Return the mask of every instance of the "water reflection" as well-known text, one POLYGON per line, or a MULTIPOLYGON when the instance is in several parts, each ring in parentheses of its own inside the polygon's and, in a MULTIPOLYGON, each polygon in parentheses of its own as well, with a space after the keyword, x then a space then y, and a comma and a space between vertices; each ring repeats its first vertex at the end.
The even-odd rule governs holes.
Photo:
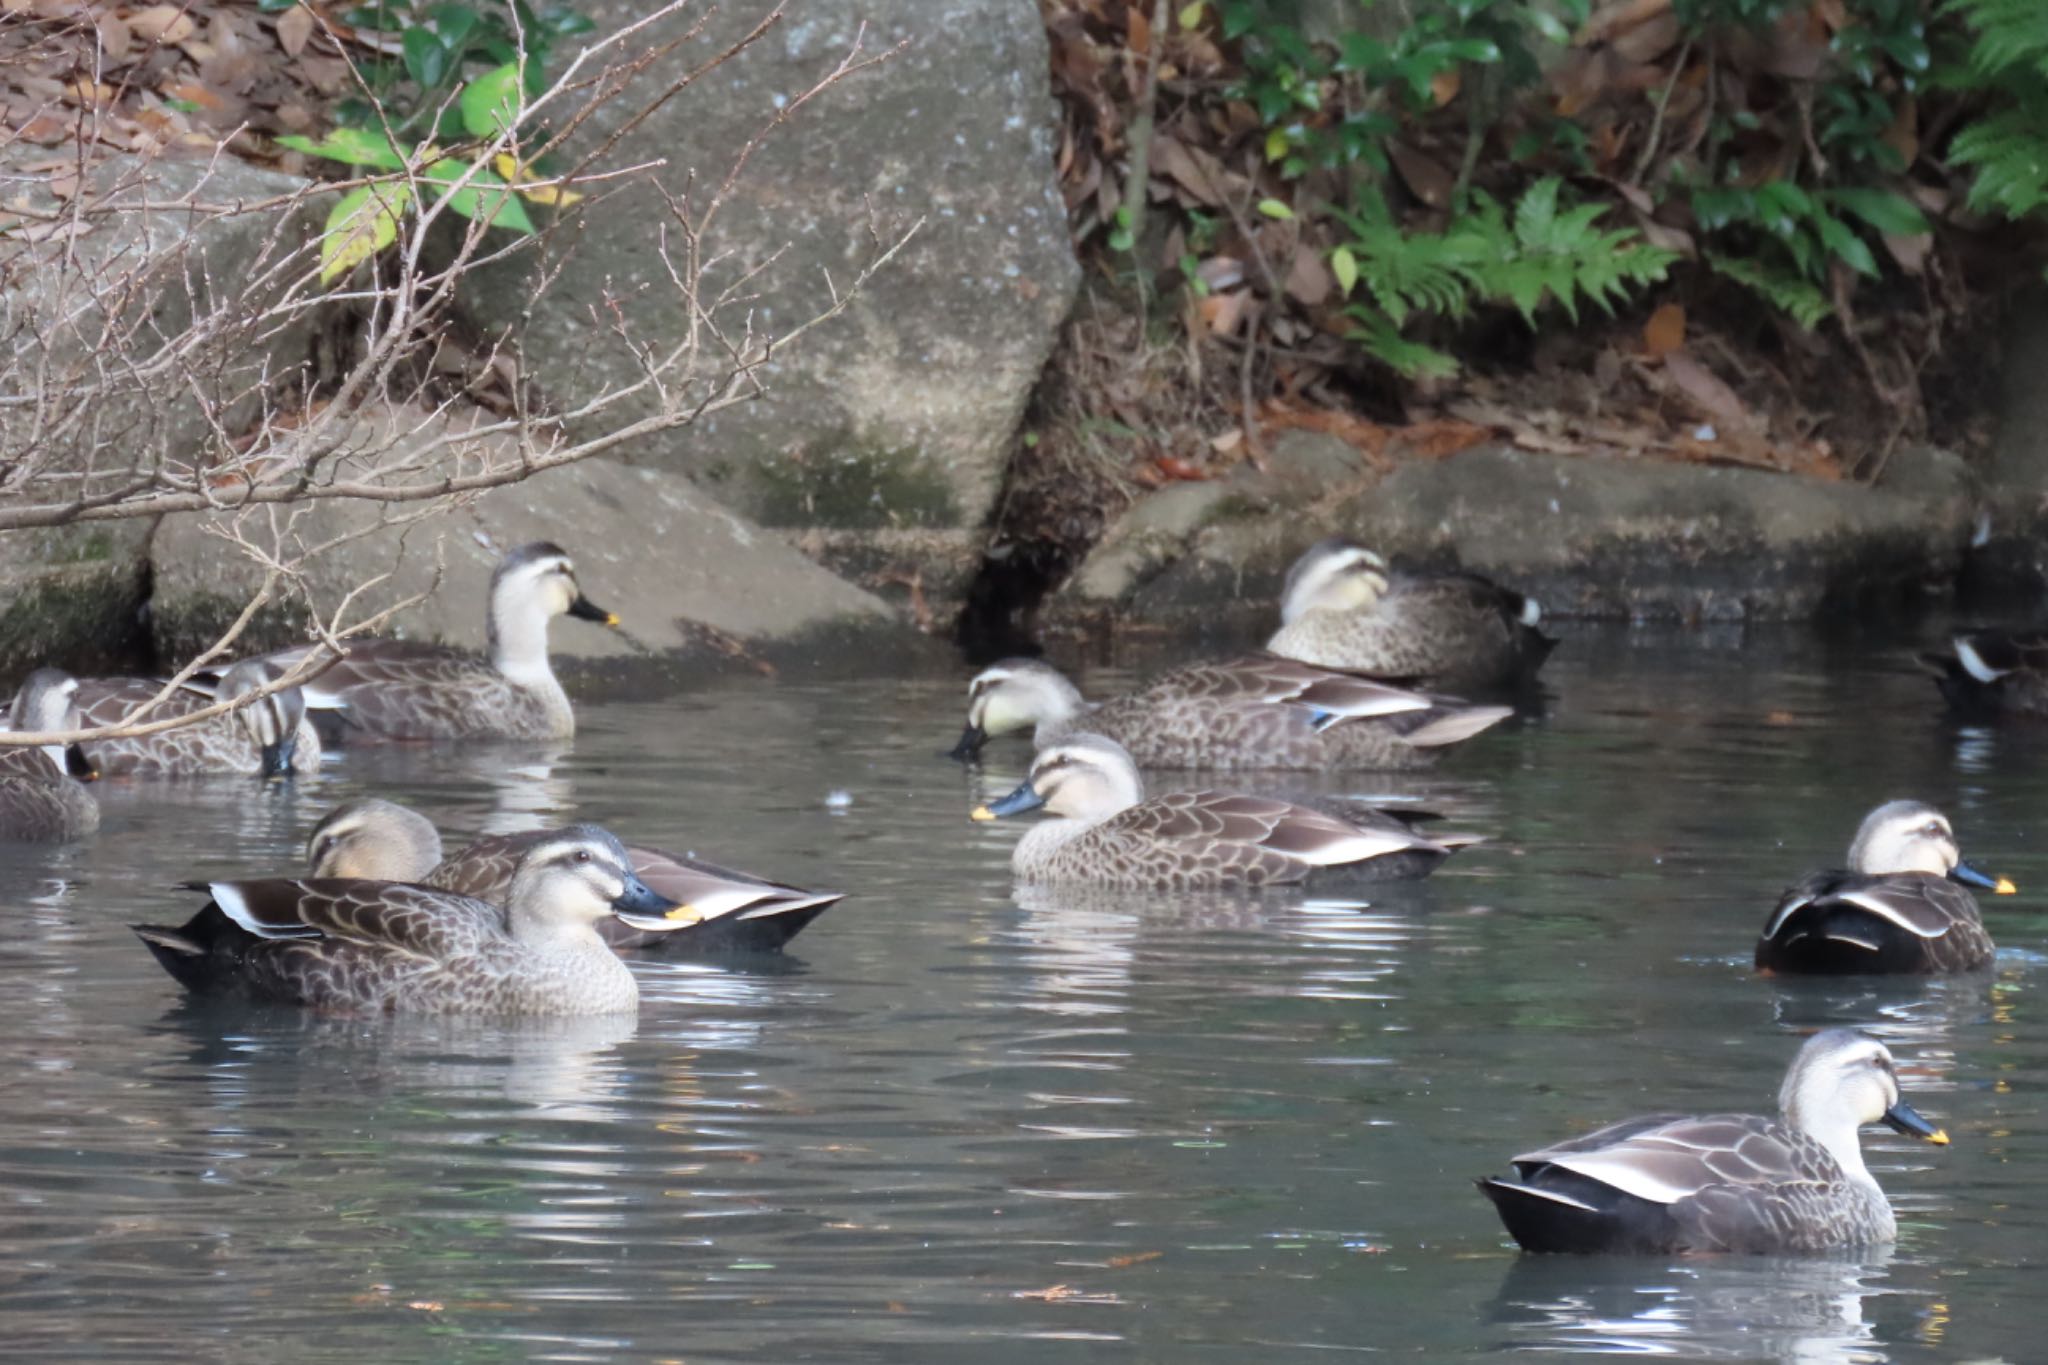
POLYGON ((1783 1365, 1882 1365, 1893 1358, 1877 1338, 1875 1303, 1895 1291, 1886 1284, 1889 1252, 1863 1258, 1787 1258, 1705 1257, 1659 1267, 1625 1259, 1530 1256, 1515 1259, 1504 1277, 1489 1316, 1509 1329, 1511 1347, 1519 1350, 1779 1362, 1783 1365))

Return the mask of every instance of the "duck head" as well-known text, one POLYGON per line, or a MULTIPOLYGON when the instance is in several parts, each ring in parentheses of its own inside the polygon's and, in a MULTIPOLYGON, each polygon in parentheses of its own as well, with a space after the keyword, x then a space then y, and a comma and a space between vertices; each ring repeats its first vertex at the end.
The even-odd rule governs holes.
POLYGON ((1290 569, 1282 592, 1281 615, 1283 627, 1312 611, 1349 612, 1367 610, 1376 605, 1389 587, 1388 568, 1384 558, 1346 538, 1329 538, 1305 550, 1290 569))
POLYGON ((670 919, 669 914, 683 907, 653 891, 634 873, 629 855, 616 837, 598 826, 585 824, 557 830, 529 844, 515 869, 506 902, 513 936, 527 939, 586 931, 611 914, 642 930, 675 930, 697 921, 693 911, 684 919, 670 919))
POLYGON ((2004 894, 2017 890, 2011 881, 1987 875, 1961 860, 1958 843, 1947 817, 1924 802, 1898 799, 1881 805, 1866 816, 1849 851, 1849 867, 1862 875, 1879 876, 1918 871, 2004 894))
POLYGON ((335 809, 317 824, 308 838, 307 857, 312 877, 321 878, 352 878, 417 883, 442 861, 443 847, 433 823, 409 808, 380 798, 365 798, 335 809))
MULTIPOLYGON (((261 776, 266 779, 291 775, 306 704, 303 692, 296 686, 271 693, 242 707, 234 715, 261 753, 261 776)), ((273 666, 255 658, 238 662, 224 674, 216 694, 216 700, 239 700, 258 691, 283 675, 273 666)))
POLYGON ((1851 1029, 1831 1029, 1812 1036, 1802 1047, 1789 1068, 1779 1096, 1780 1108, 1788 1124, 1822 1142, 1847 1172, 1865 1175, 1857 1129, 1880 1122, 1900 1133, 1938 1145, 1948 1145, 1947 1135, 1913 1108, 1901 1095, 1895 1063, 1887 1048, 1878 1040, 1851 1029))
POLYGON ((1144 800, 1143 784, 1134 760, 1122 746, 1103 736, 1084 734, 1068 738, 1039 752, 1025 782, 1000 800, 975 808, 970 817, 979 821, 996 819, 1043 807, 1056 816, 1093 822, 1105 819, 1144 800))
MULTIPOLYGON (((53 667, 33 670, 23 681, 9 709, 9 728, 18 731, 62 732, 84 729, 76 704, 79 682, 69 674, 53 667)), ((79 743, 42 745, 56 773, 87 781, 97 779, 97 769, 79 743)))
POLYGON ((948 756, 963 761, 976 756, 989 738, 1071 718, 1086 706, 1077 688, 1055 668, 1036 660, 1016 658, 1001 661, 981 671, 969 684, 969 715, 959 740, 948 756))

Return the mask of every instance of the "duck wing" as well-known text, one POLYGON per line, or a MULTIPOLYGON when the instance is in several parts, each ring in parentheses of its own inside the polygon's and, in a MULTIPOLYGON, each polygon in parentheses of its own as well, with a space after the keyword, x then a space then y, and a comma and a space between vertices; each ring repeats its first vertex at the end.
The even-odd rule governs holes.
POLYGON ((1128 695, 1127 701, 1148 707, 1206 701, 1220 705, 1262 704, 1303 706, 1320 719, 1381 717, 1429 710, 1433 699, 1400 686, 1357 674, 1310 665, 1262 652, 1227 660, 1180 667, 1128 695))
POLYGON ((354 879, 269 879, 197 884, 212 895, 212 906, 245 932, 259 939, 321 939, 395 951, 438 960, 471 955, 506 932, 504 911, 482 901, 424 886, 354 879))
POLYGON ((1988 961, 1994 949, 1973 896, 1961 885, 1925 872, 1869 876, 1840 870, 1813 874, 1784 894, 1759 936, 1755 964, 1762 970, 1814 973, 1935 972, 1967 970, 1988 961))
POLYGON ((1418 849, 1448 851, 1398 821, 1388 819, 1368 824, 1272 798, 1236 793, 1193 791, 1161 794, 1113 816, 1100 827, 1150 843, 1243 846, 1278 855, 1306 868, 1343 866, 1418 849))
POLYGON ((1919 661, 1930 670, 1942 695, 1953 709, 1966 716, 1987 719, 2003 714, 2048 716, 2048 632, 2015 633, 1998 631, 1961 632, 1952 637, 1950 653, 1930 652, 1919 655, 1919 661))

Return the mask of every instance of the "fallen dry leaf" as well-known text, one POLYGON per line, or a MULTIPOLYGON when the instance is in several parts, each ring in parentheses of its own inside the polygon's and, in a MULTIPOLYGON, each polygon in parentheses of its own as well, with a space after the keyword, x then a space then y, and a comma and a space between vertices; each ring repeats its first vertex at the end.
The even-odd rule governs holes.
POLYGON ((173 45, 184 43, 196 34, 198 25, 182 6, 170 4, 157 4, 127 15, 127 24, 135 37, 145 42, 173 45))
POLYGON ((1646 352, 1653 357, 1661 358, 1682 347, 1685 340, 1686 318, 1682 304, 1666 303, 1655 310, 1644 326, 1643 339, 1646 352))
POLYGON ((1682 395, 1704 415, 1713 419, 1731 432, 1756 430, 1757 424, 1754 416, 1732 389, 1709 369, 1680 348, 1664 356, 1664 371, 1682 395))
POLYGON ((1119 1269, 1151 1261, 1163 1257, 1163 1251, 1154 1250, 1110 1258, 1106 1263, 1109 1268, 1119 1269))
POLYGON ((1417 198, 1430 207, 1440 209, 1448 206, 1455 181, 1453 175, 1439 163, 1400 139, 1390 139, 1386 145, 1387 151, 1402 179, 1417 198))
POLYGON ((276 30, 279 44, 288 55, 297 56, 303 51, 310 39, 314 28, 314 17, 310 9, 301 4, 281 15, 277 21, 276 30))

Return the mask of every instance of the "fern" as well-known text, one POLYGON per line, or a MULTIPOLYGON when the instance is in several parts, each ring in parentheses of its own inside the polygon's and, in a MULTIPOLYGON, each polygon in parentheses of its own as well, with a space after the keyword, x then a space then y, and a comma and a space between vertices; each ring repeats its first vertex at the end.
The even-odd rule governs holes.
POLYGON ((1515 205, 1512 226, 1500 205, 1484 193, 1474 193, 1473 206, 1440 234, 1404 233, 1376 194, 1362 196, 1356 212, 1335 215, 1353 232, 1338 273, 1349 293, 1352 280, 1364 285, 1378 309, 1354 304, 1346 311, 1361 324, 1347 335, 1405 376, 1452 374, 1457 368, 1453 358, 1402 338, 1399 328, 1417 311, 1463 318, 1475 301, 1511 303, 1532 327, 1545 298, 1555 299, 1577 323, 1581 298, 1608 312, 1634 287, 1663 279, 1676 254, 1644 244, 1633 230, 1604 230, 1597 225, 1607 208, 1597 203, 1558 209, 1561 179, 1549 176, 1533 184, 1515 205))
POLYGON ((2048 204, 2048 98, 2042 91, 2048 80, 2048 5, 2039 0, 1951 0, 1945 12, 1961 15, 1974 32, 1968 67, 1973 79, 2003 94, 2001 105, 1957 133, 1950 146, 1950 159, 1975 171, 1967 202, 1975 210, 1997 209, 2013 219, 2028 216, 2048 204))
POLYGON ((1705 253, 1705 260, 1715 272, 1751 290, 1775 308, 1789 316, 1803 328, 1810 331, 1833 312, 1831 305, 1814 284, 1792 271, 1776 268, 1756 258, 1705 253))
POLYGON ((1345 310, 1359 325, 1346 332, 1346 338, 1358 342, 1370 354, 1406 378, 1414 379, 1420 377, 1447 378, 1459 372, 1458 362, 1447 354, 1403 337, 1396 323, 1376 310, 1355 304, 1345 310))

